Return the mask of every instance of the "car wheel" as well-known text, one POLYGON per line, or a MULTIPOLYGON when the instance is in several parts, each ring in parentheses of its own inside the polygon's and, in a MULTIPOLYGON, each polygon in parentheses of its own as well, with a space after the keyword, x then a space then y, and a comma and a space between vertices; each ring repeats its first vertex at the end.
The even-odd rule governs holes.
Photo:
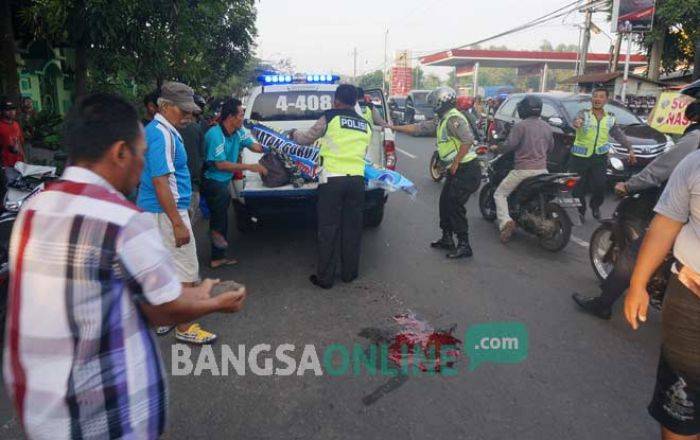
POLYGON ((234 201, 233 206, 235 215, 236 225, 237 230, 242 233, 247 233, 252 232, 255 228, 255 223, 252 218, 246 206, 239 202, 234 201))
POLYGON ((364 215, 363 222, 365 227, 374 228, 378 227, 382 223, 384 215, 384 209, 385 203, 380 203, 368 210, 364 210, 364 215))

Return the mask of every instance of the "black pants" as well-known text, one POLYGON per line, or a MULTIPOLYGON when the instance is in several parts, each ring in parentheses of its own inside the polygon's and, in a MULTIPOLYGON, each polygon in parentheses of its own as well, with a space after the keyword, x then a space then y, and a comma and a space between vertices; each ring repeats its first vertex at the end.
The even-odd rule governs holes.
POLYGON ((611 308, 616 301, 621 297, 625 290, 629 287, 634 266, 644 238, 644 234, 628 246, 618 257, 612 271, 608 276, 601 284, 602 293, 598 300, 601 306, 607 308, 611 308))
POLYGON ((439 205, 440 227, 444 232, 456 234, 460 241, 468 241, 468 221, 466 215, 466 204, 470 196, 479 189, 481 181, 481 168, 477 160, 473 160, 465 164, 461 164, 454 176, 448 171, 445 183, 440 196, 439 205))
POLYGON ((589 191, 591 194, 590 207, 595 209, 600 207, 604 200, 607 179, 606 174, 607 160, 606 156, 595 155, 588 158, 584 158, 571 155, 569 167, 570 172, 576 173, 581 177, 573 191, 573 196, 579 199, 582 204, 581 210, 585 213, 586 205, 586 200, 585 196, 589 191))
POLYGON ((328 286, 333 285, 336 267, 336 261, 340 256, 341 264, 341 278, 345 281, 350 281, 358 276, 363 220, 364 194, 364 176, 345 176, 343 177, 329 177, 327 183, 319 185, 317 209, 318 217, 318 229, 317 236, 318 252, 317 275, 320 284, 328 286))
MULTIPOLYGON (((210 230, 215 231, 222 235, 225 239, 228 239, 228 209, 231 201, 231 197, 228 190, 229 182, 222 182, 205 178, 202 183, 201 192, 205 199, 210 211, 210 230)), ((227 249, 216 247, 212 240, 211 249, 211 260, 219 260, 226 257, 227 249)))

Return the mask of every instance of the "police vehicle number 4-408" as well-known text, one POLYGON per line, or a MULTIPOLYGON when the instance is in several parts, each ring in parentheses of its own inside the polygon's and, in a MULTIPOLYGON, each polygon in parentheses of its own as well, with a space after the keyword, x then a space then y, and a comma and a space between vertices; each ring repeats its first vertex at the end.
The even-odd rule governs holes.
MULTIPOLYGON (((269 76, 253 89, 246 103, 245 119, 259 122, 281 132, 293 129, 305 130, 309 128, 328 110, 332 108, 337 78, 330 75, 306 75, 298 76, 269 76)), ((257 173, 245 172, 243 178, 234 182, 233 197, 238 229, 245 231, 261 220, 271 217, 313 217, 315 213, 317 183, 308 183, 296 189, 291 185, 274 188, 265 187, 257 173)), ((396 162, 394 132, 375 125, 366 156, 372 163, 394 169, 396 162)), ((366 226, 375 227, 382 222, 387 195, 383 189, 367 189, 365 195, 364 220, 366 226)), ((388 120, 385 98, 380 88, 365 91, 381 115, 388 120)), ((241 159, 243 163, 257 163, 261 155, 244 148, 241 159)))

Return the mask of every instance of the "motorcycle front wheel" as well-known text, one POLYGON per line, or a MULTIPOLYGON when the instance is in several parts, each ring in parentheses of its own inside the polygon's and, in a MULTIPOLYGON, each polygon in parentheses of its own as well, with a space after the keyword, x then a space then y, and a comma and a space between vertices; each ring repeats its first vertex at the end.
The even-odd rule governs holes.
POLYGON ((490 183, 486 183, 481 189, 479 195, 479 205, 480 211, 484 219, 491 222, 495 221, 497 216, 495 203, 494 196, 495 189, 490 183))
POLYGON ((593 233, 590 240, 589 251, 589 258, 595 274, 599 281, 604 281, 612 271, 620 252, 620 245, 616 241, 611 224, 601 224, 593 233))
POLYGON ((431 178, 436 182, 440 182, 444 178, 445 168, 440 164, 439 156, 437 151, 435 151, 432 156, 430 161, 429 170, 431 178))
POLYGON ((539 237, 540 246, 549 251, 553 252, 557 252, 563 249, 569 242, 572 230, 572 226, 571 221, 562 207, 554 203, 548 203, 545 207, 545 218, 549 221, 553 222, 554 226, 554 233, 539 237))

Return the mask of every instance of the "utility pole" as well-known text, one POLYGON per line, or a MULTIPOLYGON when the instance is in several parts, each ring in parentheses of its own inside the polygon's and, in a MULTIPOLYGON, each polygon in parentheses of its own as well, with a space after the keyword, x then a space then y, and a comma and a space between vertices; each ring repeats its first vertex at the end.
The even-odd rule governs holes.
POLYGON ((621 99, 623 103, 626 103, 626 96, 629 77, 630 59, 631 55, 632 33, 632 28, 629 23, 626 27, 627 49, 624 72, 622 89, 621 94, 621 99))
POLYGON ((612 55, 610 68, 610 72, 617 72, 619 65, 619 59, 622 41, 623 36, 622 33, 618 33, 615 41, 612 55))
POLYGON ((583 32, 583 40, 581 48, 581 52, 579 68, 578 75, 584 75, 586 70, 586 65, 591 36, 591 31, 593 8, 592 4, 593 0, 588 0, 585 13, 585 22, 583 32))
POLYGON ((353 84, 357 85, 357 79, 356 81, 357 75, 357 50, 356 46, 353 50, 353 84))
POLYGON ((386 95, 386 82, 387 60, 387 53, 388 35, 389 31, 388 26, 386 29, 384 43, 384 63, 382 73, 382 90, 386 95))

